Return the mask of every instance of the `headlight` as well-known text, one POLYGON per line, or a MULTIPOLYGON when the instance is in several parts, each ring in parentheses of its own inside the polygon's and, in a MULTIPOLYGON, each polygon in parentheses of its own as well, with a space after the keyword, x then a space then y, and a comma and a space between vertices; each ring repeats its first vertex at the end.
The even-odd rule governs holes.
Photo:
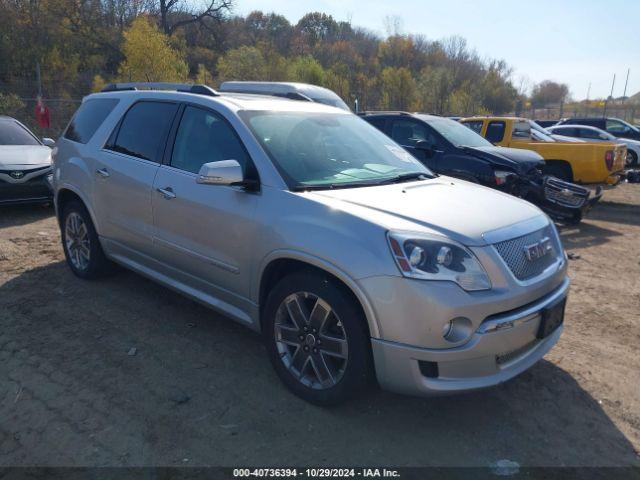
POLYGON ((424 280, 445 281, 451 281, 456 283, 462 288, 467 291, 487 290, 491 288, 491 283, 483 267, 474 255, 465 247, 449 239, 435 235, 418 234, 407 232, 389 232, 388 239, 393 256, 402 274, 407 277, 424 280))

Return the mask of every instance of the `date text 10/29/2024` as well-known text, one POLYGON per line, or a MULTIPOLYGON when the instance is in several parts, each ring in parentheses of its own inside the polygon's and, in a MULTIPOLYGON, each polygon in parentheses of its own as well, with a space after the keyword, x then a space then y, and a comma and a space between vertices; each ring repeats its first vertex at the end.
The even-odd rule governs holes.
POLYGON ((250 477, 275 478, 299 477, 312 478, 399 478, 401 474, 396 470, 381 468, 362 468, 358 469, 352 468, 307 468, 303 469, 291 468, 238 468, 233 470, 233 477, 237 478, 250 477))

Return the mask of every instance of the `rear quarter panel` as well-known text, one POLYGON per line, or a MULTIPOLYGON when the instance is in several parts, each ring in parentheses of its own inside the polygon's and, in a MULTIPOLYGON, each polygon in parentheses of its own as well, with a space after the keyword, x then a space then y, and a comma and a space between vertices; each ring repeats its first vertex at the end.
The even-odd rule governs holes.
POLYGON ((624 159, 615 161, 612 171, 608 170, 605 161, 606 151, 615 150, 620 157, 619 147, 611 143, 562 143, 528 142, 512 141, 510 146, 517 148, 526 148, 538 152, 546 160, 563 160, 569 163, 573 171, 574 181, 584 183, 607 183, 610 175, 624 168, 624 159))

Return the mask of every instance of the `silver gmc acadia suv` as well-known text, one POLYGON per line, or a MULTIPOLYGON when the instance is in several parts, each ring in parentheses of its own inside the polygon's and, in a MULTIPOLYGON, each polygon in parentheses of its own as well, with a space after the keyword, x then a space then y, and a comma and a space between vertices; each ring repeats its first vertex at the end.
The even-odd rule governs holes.
POLYGON ((363 390, 374 377, 383 388, 406 394, 431 395, 473 390, 502 383, 534 365, 560 338, 569 283, 566 257, 554 224, 537 207, 511 196, 457 179, 435 175, 380 131, 350 112, 320 104, 251 94, 219 93, 203 85, 116 84, 85 99, 53 151, 55 200, 67 263, 76 276, 90 280, 108 272, 115 262, 178 291, 262 333, 272 365, 285 385, 304 400, 321 405, 336 404, 363 390))

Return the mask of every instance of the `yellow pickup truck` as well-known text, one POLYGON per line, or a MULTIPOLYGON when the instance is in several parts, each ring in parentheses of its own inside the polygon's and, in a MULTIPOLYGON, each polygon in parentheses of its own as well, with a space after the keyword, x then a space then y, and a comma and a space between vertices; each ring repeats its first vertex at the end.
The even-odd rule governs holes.
POLYGON ((544 129, 528 119, 512 117, 473 117, 459 120, 465 125, 491 142, 501 146, 533 150, 540 154, 546 160, 545 173, 567 181, 586 184, 603 184, 614 185, 619 182, 625 165, 626 153, 626 146, 622 144, 609 143, 567 142, 554 140, 544 129))

